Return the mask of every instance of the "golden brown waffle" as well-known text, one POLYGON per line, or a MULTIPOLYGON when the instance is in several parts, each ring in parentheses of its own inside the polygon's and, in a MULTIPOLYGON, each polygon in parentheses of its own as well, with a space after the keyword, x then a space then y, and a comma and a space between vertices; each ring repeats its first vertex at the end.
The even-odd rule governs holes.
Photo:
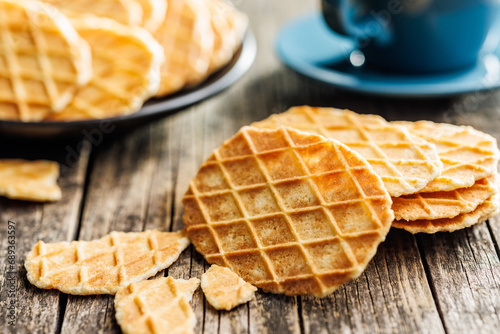
POLYGON ((96 16, 109 18, 126 25, 140 25, 143 19, 143 10, 139 3, 135 0, 40 0, 49 3, 56 7, 65 14, 71 17, 78 17, 84 14, 91 14, 96 16))
POLYGON ((34 161, 30 161, 15 159, 2 159, 0 162, 0 195, 14 199, 18 199, 34 201, 56 201, 62 199, 61 190, 57 184, 57 179, 59 175, 59 165, 55 162, 42 160, 34 161))
POLYGON ((143 16, 141 26, 143 27, 151 33, 155 33, 163 23, 165 19, 167 8, 167 0, 136 0, 141 6, 143 10, 143 16))
POLYGON ((127 286, 131 283, 143 280, 170 266, 178 257, 183 250, 189 245, 189 241, 183 232, 159 232, 154 230, 136 233, 112 232, 99 240, 50 243, 38 242, 26 257, 25 264, 28 279, 31 283, 39 288, 48 289, 57 289, 65 293, 78 295, 101 294, 115 294, 119 289, 127 286))
POLYGON ((220 310, 224 309, 229 311, 236 306, 247 302, 253 299, 257 288, 246 282, 228 268, 212 265, 208 271, 201 276, 201 287, 208 302, 216 309, 220 310))
POLYGON ((0 0, 0 117, 3 119, 27 121, 38 121, 42 119, 52 110, 61 110, 69 103, 74 93, 78 87, 84 85, 90 80, 92 73, 90 48, 87 43, 80 38, 68 20, 52 6, 33 1, 0 0))
POLYGON ((212 73, 219 69, 230 61, 240 45, 248 26, 248 19, 246 15, 240 12, 228 2, 223 0, 208 0, 207 2, 211 15, 212 27, 214 31, 214 50, 212 55, 209 69, 209 73, 212 73))
POLYGON ((435 146, 418 137, 411 135, 408 130, 403 127, 388 123, 382 117, 375 115, 361 115, 348 110, 342 110, 330 108, 316 108, 303 106, 292 108, 286 112, 273 115, 266 119, 251 125, 263 128, 274 128, 284 125, 338 140, 359 153, 369 162, 375 171, 382 179, 387 190, 391 196, 396 197, 417 192, 433 179, 441 173, 442 165, 435 146))
POLYGON ((184 334, 193 333, 196 322, 196 318, 192 309, 189 303, 195 290, 198 288, 200 282, 196 277, 189 280, 176 280, 170 277, 163 277, 155 280, 148 280, 131 284, 127 287, 117 292, 115 299, 116 319, 124 334, 154 334, 158 333, 179 334, 184 334))
POLYGON ((477 180, 472 187, 456 189, 451 191, 446 191, 427 193, 419 193, 411 195, 405 195, 397 198, 393 198, 393 208, 396 220, 405 220, 409 221, 420 220, 431 220, 445 218, 451 218, 463 213, 467 213, 473 211, 483 202, 498 192, 495 182, 494 177, 477 180))
POLYGON ((51 113, 46 120, 59 120, 102 119, 131 113, 140 109, 144 101, 157 92, 159 85, 159 71, 163 58, 161 47, 147 31, 138 27, 128 27, 108 19, 92 17, 71 20, 79 33, 92 47, 94 75, 90 83, 78 90, 69 106, 59 113, 51 113))
POLYGON ((192 85, 197 83, 204 79, 207 75, 213 50, 214 35, 210 19, 210 13, 207 7, 205 0, 170 0, 168 4, 166 19, 154 36, 159 42, 163 46, 166 60, 162 66, 161 71, 161 83, 157 96, 161 96, 175 92, 186 86, 192 85))
POLYGON ((498 149, 496 139, 489 135, 474 129, 469 126, 459 126, 448 124, 435 123, 428 121, 420 121, 416 122, 394 122, 392 123, 404 126, 412 132, 437 146, 439 155, 444 166, 442 173, 427 185, 422 191, 425 192, 448 191, 459 188, 470 187, 477 180, 487 177, 496 173, 500 153, 498 149))
POLYGON ((472 212, 461 214, 452 218, 446 218, 434 220, 422 220, 412 221, 398 220, 393 222, 393 226, 396 228, 403 229, 411 233, 425 233, 432 234, 438 232, 451 232, 469 227, 482 222, 499 214, 500 198, 499 194, 497 194, 492 197, 481 204, 472 212))
POLYGON ((309 294, 324 297, 346 282, 360 275, 376 251, 378 244, 384 240, 394 217, 391 208, 391 200, 380 178, 360 155, 334 140, 288 128, 272 129, 259 129, 252 127, 243 127, 239 132, 216 150, 201 167, 197 175, 191 182, 183 201, 185 208, 184 220, 188 234, 196 248, 211 263, 230 268, 246 281, 270 292, 290 295, 309 294))

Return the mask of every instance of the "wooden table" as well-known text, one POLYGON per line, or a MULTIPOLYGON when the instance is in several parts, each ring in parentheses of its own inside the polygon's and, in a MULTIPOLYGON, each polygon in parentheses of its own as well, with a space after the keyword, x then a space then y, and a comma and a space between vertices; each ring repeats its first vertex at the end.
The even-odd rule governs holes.
MULTIPOLYGON (((8 332, 71 333, 111 333, 120 332, 114 317, 113 296, 70 296, 51 290, 38 290, 27 281, 23 263, 26 252, 41 238, 46 242, 95 239, 113 231, 141 231, 146 229, 177 230, 183 227, 181 198, 202 161, 218 146, 242 126, 292 106, 305 104, 349 108, 362 113, 377 113, 391 120, 410 120, 425 119, 471 125, 500 138, 500 92, 488 92, 449 99, 418 100, 375 98, 336 90, 298 76, 281 65, 274 54, 273 44, 277 30, 287 21, 318 6, 318 0, 271 1, 267 0, 240 0, 237 5, 249 14, 259 45, 257 60, 249 74, 227 91, 196 106, 123 135, 105 134, 103 140, 97 135, 90 142, 20 143, 4 140, 0 142, 0 157, 44 158, 57 160, 62 166, 61 184, 64 200, 50 205, 0 199, 0 306, 0 327, 8 332), (15 223, 16 267, 8 274, 7 231, 9 219, 15 223), (15 326, 8 326, 8 305, 14 300, 17 321, 15 326), (18 286, 15 296, 7 296, 11 284, 18 286)), ((373 333, 377 332, 412 333, 498 333, 500 326, 500 265, 499 256, 500 220, 496 218, 460 232, 414 236, 402 231, 392 230, 365 272, 356 280, 345 285, 329 297, 322 299, 307 297, 294 298, 257 292, 256 299, 229 312, 218 312, 206 303, 200 290, 196 291, 192 304, 198 319, 196 333, 373 333)), ((169 275, 178 278, 199 277, 209 266, 191 245, 170 268, 157 276, 169 275)))

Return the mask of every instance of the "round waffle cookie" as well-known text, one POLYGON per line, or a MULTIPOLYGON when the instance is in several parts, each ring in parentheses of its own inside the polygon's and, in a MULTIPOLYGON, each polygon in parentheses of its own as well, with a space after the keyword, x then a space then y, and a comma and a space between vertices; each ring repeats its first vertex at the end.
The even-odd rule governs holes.
POLYGON ((379 116, 375 115, 361 115, 351 111, 328 108, 317 108, 305 106, 292 108, 284 113, 273 115, 262 121, 251 125, 262 128, 274 128, 285 125, 301 130, 322 135, 328 138, 336 139, 343 143, 366 158, 376 172, 382 179, 387 190, 391 196, 396 197, 403 195, 416 193, 439 174, 443 168, 435 146, 416 136, 410 134, 406 128, 389 123, 379 116))
POLYGON ((159 96, 170 94, 187 86, 198 83, 204 79, 207 75, 213 50, 214 34, 211 24, 210 16, 210 12, 205 1, 201 0, 172 0, 168 2, 168 8, 165 20, 154 36, 164 48, 165 58, 166 60, 161 68, 161 79, 160 88, 157 94, 159 96))
POLYGON ((394 216, 391 208, 391 200, 380 178, 360 155, 334 140, 288 128, 270 129, 259 129, 252 127, 244 127, 234 136, 213 152, 192 181, 183 199, 185 209, 184 220, 188 234, 196 248, 211 263, 230 268, 246 281, 269 292, 291 295, 309 294, 321 297, 330 293, 344 283, 360 275, 389 231, 394 216))
POLYGON ((212 25, 215 34, 214 37, 214 50, 212 55, 209 69, 209 73, 212 73, 228 63, 232 58, 234 53, 241 44, 245 32, 248 26, 248 20, 247 16, 240 12, 229 3, 223 0, 208 0, 207 4, 210 10, 212 25))
POLYGON ((451 232, 466 228, 485 221, 490 218, 498 215, 500 204, 500 195, 496 194, 481 204, 473 211, 468 213, 464 213, 452 218, 447 218, 432 220, 419 220, 413 221, 397 220, 393 222, 393 227, 406 230, 407 231, 414 234, 419 233, 425 233, 432 234, 438 232, 451 232))
POLYGON ((467 213, 473 211, 486 200, 498 192, 497 186, 495 184, 495 176, 479 180, 471 187, 457 189, 450 191, 445 191, 426 193, 420 193, 393 198, 393 203, 392 208, 394 212, 396 220, 405 220, 409 221, 418 220, 431 220, 445 218, 451 218, 463 213, 467 213))
POLYGON ((417 122, 391 122, 408 128, 413 133, 436 145, 444 168, 441 174, 428 184, 422 191, 425 192, 448 191, 460 188, 469 187, 473 185, 475 181, 487 177, 496 173, 500 153, 498 149, 496 139, 489 135, 479 131, 469 126, 461 126, 446 124, 435 123, 428 121, 419 121, 417 122))
POLYGON ((94 75, 90 83, 78 90, 70 104, 62 112, 49 114, 46 120, 65 120, 100 119, 127 114, 139 110, 146 99, 157 92, 159 85, 159 71, 163 58, 161 47, 148 32, 141 28, 125 26, 109 19, 93 17, 78 18, 71 21, 80 34, 92 47, 94 75))
POLYGON ((140 25, 143 19, 143 11, 141 5, 135 0, 40 0, 51 4, 70 17, 78 17, 84 14, 91 14, 96 16, 109 18, 126 25, 140 25))
POLYGON ((0 0, 0 119, 28 121, 40 121, 52 110, 62 110, 70 101, 77 88, 87 83, 92 76, 91 55, 89 46, 84 40, 80 38, 70 22, 55 8, 49 5, 33 1, 0 0))

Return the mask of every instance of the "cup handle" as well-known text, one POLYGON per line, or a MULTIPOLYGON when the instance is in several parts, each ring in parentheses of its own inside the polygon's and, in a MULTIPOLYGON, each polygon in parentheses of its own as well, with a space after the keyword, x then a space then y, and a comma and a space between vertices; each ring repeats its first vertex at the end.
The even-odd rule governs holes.
POLYGON ((323 17, 328 26, 334 31, 339 34, 350 37, 353 37, 357 40, 361 40, 365 41, 373 39, 377 39, 381 41, 386 41, 389 35, 388 27, 378 20, 375 15, 371 15, 370 13, 366 13, 360 16, 360 10, 355 8, 354 4, 354 0, 321 0, 323 17))

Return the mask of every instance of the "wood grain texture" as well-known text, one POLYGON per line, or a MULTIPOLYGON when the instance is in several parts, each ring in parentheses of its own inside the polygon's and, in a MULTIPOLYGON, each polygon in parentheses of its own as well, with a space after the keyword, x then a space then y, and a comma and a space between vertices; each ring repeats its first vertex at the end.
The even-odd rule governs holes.
MULTIPOLYGON (((24 259, 26 255, 39 239, 47 242, 70 241, 74 239, 79 220, 79 210, 82 199, 83 189, 90 150, 89 146, 84 146, 79 158, 75 155, 72 165, 67 163, 67 147, 59 147, 45 154, 43 145, 34 145, 12 144, 0 151, 0 158, 48 159, 58 161, 60 165, 69 166, 62 171, 58 182, 63 190, 63 198, 59 202, 44 204, 11 200, 0 197, 0 249, 2 256, 0 256, 0 284, 2 288, 0 292, 0 326, 5 332, 16 333, 49 333, 58 331, 60 319, 60 305, 64 305, 67 296, 53 290, 40 290, 30 284, 26 278, 26 271, 24 267, 24 259), (8 220, 15 221, 15 246, 16 266, 14 274, 8 273, 7 260, 7 248, 8 244, 7 231, 8 220), (16 326, 8 326, 7 307, 11 300, 15 301, 16 307, 16 326), (15 298, 7 298, 8 284, 6 277, 13 279, 17 289, 15 298)), ((73 143, 69 146, 74 147, 73 143)))
MULTIPOLYGON (((72 168, 65 168, 60 183, 63 189, 63 201, 45 205, 0 199, 0 287, 0 306, 5 307, 6 223, 8 219, 18 222, 17 324, 15 328, 4 327, 6 312, 0 313, 0 326, 5 332, 74 333, 121 333, 114 319, 113 296, 69 296, 53 291, 35 289, 26 279, 22 264, 25 254, 37 241, 88 240, 101 237, 113 230, 140 231, 147 229, 176 230, 183 228, 181 201, 191 179, 211 152, 241 127, 296 105, 331 106, 351 109, 361 113, 377 113, 391 120, 410 120, 425 119, 471 125, 500 138, 500 92, 474 93, 448 99, 393 99, 361 95, 330 87, 299 76, 281 65, 274 53, 274 37, 285 22, 319 6, 316 0, 269 1, 265 0, 235 1, 249 16, 258 41, 259 50, 255 64, 247 75, 225 92, 186 110, 120 136, 107 136, 105 142, 93 148, 92 156, 86 149, 80 159, 68 158, 67 143, 35 144, 11 144, 0 140, 0 157, 13 157, 54 159, 72 168)), ((499 258, 500 218, 495 218, 484 224, 451 234, 421 235, 415 237, 403 231, 391 231, 365 272, 356 280, 345 285, 330 296, 320 299, 305 296, 295 298, 258 292, 254 300, 229 312, 215 310, 205 300, 201 290, 196 291, 192 303, 197 319, 196 333, 307 333, 496 333, 500 325, 500 262, 499 258)), ((171 267, 155 276, 169 275, 177 278, 200 277, 210 266, 191 245, 171 267)))
POLYGON ((380 246, 376 255, 364 273, 356 280, 346 284, 330 296, 320 299, 309 297, 303 297, 302 316, 304 320, 305 333, 334 333, 338 329, 345 333, 371 333, 375 332, 390 333, 440 333, 444 332, 427 280, 415 239, 411 234, 393 229, 389 234, 386 241, 380 246))

